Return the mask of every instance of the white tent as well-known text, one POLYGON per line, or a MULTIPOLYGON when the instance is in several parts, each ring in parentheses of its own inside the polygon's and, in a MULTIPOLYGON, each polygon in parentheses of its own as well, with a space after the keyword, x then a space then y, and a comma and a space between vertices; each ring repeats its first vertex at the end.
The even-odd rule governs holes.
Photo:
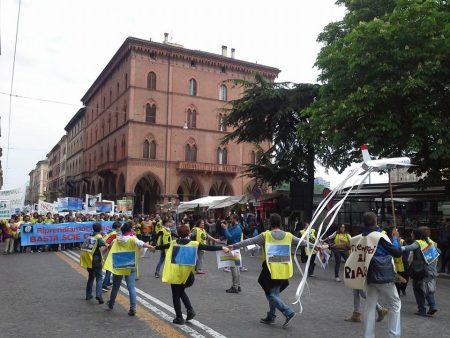
POLYGON ((181 213, 189 209, 193 209, 197 207, 203 208, 214 209, 222 208, 226 207, 231 206, 237 203, 244 203, 248 201, 245 195, 241 195, 239 196, 209 196, 190 201, 186 202, 181 202, 177 209, 177 214, 181 213))

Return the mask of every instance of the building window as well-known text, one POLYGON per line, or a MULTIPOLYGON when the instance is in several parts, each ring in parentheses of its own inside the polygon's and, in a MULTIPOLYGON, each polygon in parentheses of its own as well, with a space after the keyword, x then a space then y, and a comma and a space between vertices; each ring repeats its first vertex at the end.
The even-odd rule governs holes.
POLYGON ((222 84, 219 89, 219 100, 223 101, 227 101, 227 88, 226 86, 222 84))
POLYGON ((117 82, 116 89, 116 93, 117 99, 119 96, 120 90, 120 86, 119 82, 117 82))
POLYGON ((146 122, 151 123, 156 123, 156 106, 155 104, 149 105, 151 104, 146 104, 146 122))
POLYGON ((194 110, 188 109, 187 116, 187 124, 188 128, 196 128, 196 110, 194 110))
POLYGON ((255 151, 251 151, 250 156, 250 163, 252 164, 256 164, 256 155, 255 151))
POLYGON ((196 162, 197 158, 197 149, 195 144, 192 145, 188 144, 185 147, 185 161, 194 162, 196 162))
POLYGON ((190 79, 189 82, 189 95, 192 96, 197 96, 197 81, 194 79, 190 79))
POLYGON ((227 164, 227 149, 225 148, 218 148, 217 151, 217 163, 220 164, 227 164))
POLYGON ((108 133, 112 132, 111 131, 111 113, 109 113, 108 120, 108 133))
POLYGON ((225 126, 224 121, 225 115, 219 114, 218 119, 218 130, 221 131, 226 131, 226 124, 225 126))
POLYGON ((118 127, 118 112, 116 107, 115 120, 115 124, 117 130, 118 127))
POLYGON ((102 108, 105 109, 106 105, 106 98, 104 95, 103 100, 103 104, 102 108))
POLYGON ((193 68, 197 67, 196 66, 196 61, 192 60, 190 63, 190 66, 193 68))
POLYGON ((128 87, 128 75, 126 72, 125 77, 125 91, 128 87))
POLYGON ((149 89, 156 90, 156 74, 153 72, 149 72, 147 78, 147 88, 149 89))
POLYGON ((109 104, 113 103, 112 102, 112 89, 110 89, 110 91, 109 104))
POLYGON ((149 141, 147 140, 145 140, 143 146, 143 158, 149 158, 150 146, 149 141))
POLYGON ((109 162, 110 160, 110 148, 108 143, 106 153, 106 161, 109 162))
POLYGON ((118 141, 114 140, 113 155, 113 160, 116 161, 117 159, 117 142, 118 141))
POLYGON ((153 139, 150 143, 150 152, 149 150, 150 159, 156 159, 156 144, 154 140, 153 139))
POLYGON ((123 136, 122 141, 122 158, 125 158, 126 154, 126 145, 125 136, 123 136))

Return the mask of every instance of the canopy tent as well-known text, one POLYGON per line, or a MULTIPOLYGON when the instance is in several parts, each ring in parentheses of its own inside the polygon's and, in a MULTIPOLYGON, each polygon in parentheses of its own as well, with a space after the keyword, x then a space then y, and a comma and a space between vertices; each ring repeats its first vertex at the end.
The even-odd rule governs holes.
POLYGON ((231 206, 237 203, 247 203, 247 198, 244 194, 239 196, 209 196, 190 201, 180 203, 177 209, 177 214, 184 212, 187 210, 196 208, 196 207, 212 209, 216 209, 231 206))

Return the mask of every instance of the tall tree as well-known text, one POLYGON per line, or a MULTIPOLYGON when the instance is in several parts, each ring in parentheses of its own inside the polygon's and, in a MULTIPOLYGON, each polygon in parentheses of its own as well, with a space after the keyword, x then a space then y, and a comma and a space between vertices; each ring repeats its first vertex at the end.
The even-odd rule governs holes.
POLYGON ((415 166, 410 169, 419 175, 427 173, 426 181, 431 183, 450 178, 450 131, 450 8, 447 0, 375 0, 361 1, 341 0, 336 3, 347 6, 348 12, 342 21, 328 24, 317 40, 323 44, 315 65, 322 71, 319 79, 323 82, 319 98, 308 111, 312 116, 314 129, 320 131, 324 146, 319 152, 325 164, 341 171, 356 159, 360 160, 359 145, 368 143, 373 153, 380 156, 411 156, 415 166))
POLYGON ((234 80, 235 84, 243 88, 243 96, 239 99, 231 101, 224 121, 226 125, 233 127, 233 131, 223 138, 223 144, 231 141, 257 143, 267 142, 271 145, 267 149, 259 148, 256 164, 247 164, 246 174, 274 186, 286 181, 292 182, 291 189, 299 182, 305 182, 308 197, 305 203, 305 219, 311 218, 314 181, 314 160, 315 156, 313 143, 306 139, 297 137, 297 129, 300 124, 308 125, 308 119, 306 115, 302 115, 302 111, 313 102, 318 93, 319 86, 310 84, 273 83, 266 80, 260 75, 256 73, 254 81, 234 80))

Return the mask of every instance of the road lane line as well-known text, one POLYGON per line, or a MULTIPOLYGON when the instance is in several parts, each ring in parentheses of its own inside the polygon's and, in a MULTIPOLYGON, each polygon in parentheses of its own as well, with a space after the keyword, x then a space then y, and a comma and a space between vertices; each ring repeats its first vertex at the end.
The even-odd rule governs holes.
MULTIPOLYGON (((136 292, 149 300, 157 305, 158 305, 163 308, 169 312, 173 314, 175 314, 174 308, 138 288, 136 288, 136 292)), ((204 324, 196 320, 190 320, 191 323, 207 333, 211 336, 215 338, 227 338, 227 337, 216 331, 204 324)), ((77 259, 79 259, 79 255, 75 252, 74 252, 70 250, 66 251, 69 252, 77 259)), ((170 321, 174 317, 169 317, 170 321)), ((126 285, 125 282, 122 282, 123 285, 126 285)), ((159 309, 155 308, 159 311, 161 311, 159 309)))
MULTIPOLYGON (((136 316, 142 321, 153 330, 155 331, 163 337, 172 338, 172 337, 181 338, 186 337, 178 331, 173 327, 150 313, 142 308, 140 310, 138 306, 136 316)), ((76 259, 71 255, 63 251, 64 252, 57 252, 55 253, 59 258, 65 262, 74 270, 86 278, 86 271, 77 264, 75 263, 76 259)), ((118 294, 117 297, 117 302, 126 309, 128 309, 129 301, 124 295, 118 294)))

